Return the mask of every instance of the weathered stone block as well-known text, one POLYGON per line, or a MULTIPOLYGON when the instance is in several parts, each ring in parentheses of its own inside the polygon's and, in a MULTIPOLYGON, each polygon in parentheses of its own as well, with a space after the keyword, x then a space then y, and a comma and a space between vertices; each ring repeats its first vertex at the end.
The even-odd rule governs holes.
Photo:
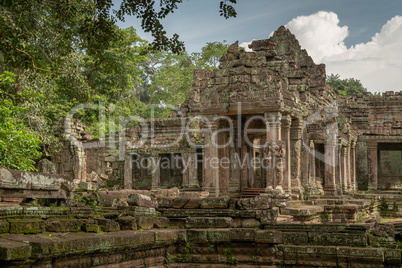
POLYGON ((124 208, 125 213, 130 216, 156 216, 156 212, 155 208, 145 207, 126 207, 128 208, 124 208))
POLYGON ((173 198, 159 198, 157 199, 158 207, 161 208, 167 208, 171 207, 171 205, 174 200, 173 198))
POLYGON ((305 232, 291 233, 293 232, 284 232, 282 235, 284 244, 299 245, 307 245, 309 241, 308 238, 308 234, 305 232))
POLYGON ((249 198, 242 198, 237 201, 237 206, 242 210, 246 210, 251 209, 251 201, 250 203, 251 199, 249 198))
POLYGON ((148 230, 153 229, 155 222, 155 218, 153 217, 142 216, 138 216, 137 219, 137 228, 139 229, 148 230))
POLYGON ((384 262, 385 266, 393 266, 397 267, 401 265, 401 254, 399 249, 387 249, 385 250, 384 251, 384 262))
POLYGON ((230 242, 230 229, 215 229, 211 230, 208 230, 207 234, 207 238, 209 242, 214 243, 230 242))
POLYGON ((8 222, 4 221, 0 221, 0 233, 7 233, 9 232, 9 228, 10 224, 8 222))
POLYGON ((127 197, 127 202, 130 206, 134 206, 145 207, 155 208, 158 206, 157 202, 155 198, 151 196, 148 196, 140 194, 129 194, 127 197))
POLYGON ((10 226, 10 231, 8 232, 15 234, 30 234, 41 233, 45 231, 45 226, 44 221, 40 220, 9 220, 10 226))
POLYGON ((200 229, 202 230, 196 229, 189 229, 191 230, 187 230, 187 235, 190 240, 194 243, 206 243, 208 242, 207 235, 207 230, 200 229))
POLYGON ((308 235, 308 239, 310 244, 316 245, 320 245, 353 246, 357 246, 362 247, 367 246, 368 241, 367 239, 367 235, 365 234, 359 234, 337 233, 319 233, 309 232, 308 235))
POLYGON ((81 220, 73 219, 56 219, 52 220, 50 219, 45 221, 45 227, 47 232, 77 232, 81 231, 84 224, 85 223, 81 220))
POLYGON ((179 240, 179 235, 180 231, 178 230, 159 230, 155 231, 155 242, 167 242, 167 240, 171 244, 179 240))
POLYGON ((256 230, 255 229, 243 228, 237 228, 235 229, 231 229, 230 232, 230 240, 233 241, 240 241, 244 242, 255 241, 256 230))
POLYGON ((253 218, 248 218, 250 219, 242 219, 241 223, 241 227, 244 228, 259 228, 261 226, 261 222, 253 218))
POLYGON ((112 220, 103 218, 97 218, 95 219, 97 223, 100 227, 103 232, 112 232, 119 231, 120 229, 120 224, 112 220))
POLYGON ((169 224, 169 219, 165 217, 154 217, 154 227, 157 228, 167 228, 169 224))
POLYGON ((80 182, 79 187, 82 189, 88 191, 97 189, 96 188, 96 186, 90 182, 80 182))
POLYGON ((376 223, 373 230, 373 234, 376 236, 377 236, 388 237, 386 236, 394 237, 395 233, 395 230, 394 225, 393 225, 389 223, 376 223))
POLYGON ((233 219, 228 217, 216 217, 212 218, 206 217, 190 217, 186 218, 186 228, 229 228, 233 226, 233 219))
POLYGON ((256 215, 256 217, 262 224, 275 223, 277 219, 278 215, 278 209, 276 208, 272 209, 262 210, 257 210, 255 211, 256 215))
POLYGON ((171 205, 171 207, 172 207, 177 209, 182 208, 189 202, 190 198, 186 198, 178 197, 179 198, 175 198, 171 205))
POLYGON ((258 243, 266 243, 281 244, 282 242, 282 233, 277 231, 267 230, 257 230, 256 232, 255 241, 258 243))
POLYGON ((13 241, 4 239, 0 239, 0 260, 6 261, 17 260, 23 260, 27 259, 31 257, 32 248, 29 244, 21 242, 13 241))
POLYGON ((228 208, 228 203, 229 205, 230 198, 226 197, 220 197, 214 198, 210 197, 212 198, 204 198, 201 202, 200 207, 203 209, 223 209, 228 208))
POLYGON ((84 231, 87 232, 93 233, 97 233, 101 232, 101 229, 98 224, 92 223, 85 223, 84 226, 84 231))
POLYGON ((120 217, 118 221, 119 221, 121 230, 137 230, 137 219, 134 217, 128 216, 124 216, 126 217, 120 217))
POLYGON ((184 206, 183 208, 190 209, 194 209, 199 208, 201 204, 202 198, 191 198, 184 206))

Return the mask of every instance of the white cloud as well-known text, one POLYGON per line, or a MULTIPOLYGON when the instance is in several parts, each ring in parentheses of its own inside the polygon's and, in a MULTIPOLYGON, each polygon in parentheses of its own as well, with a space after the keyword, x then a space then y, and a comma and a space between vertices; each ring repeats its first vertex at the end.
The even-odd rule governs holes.
POLYGON ((316 61, 319 62, 326 56, 338 55, 345 52, 347 49, 343 41, 348 35, 348 26, 339 27, 339 20, 337 14, 330 12, 321 11, 317 13, 309 16, 299 16, 289 22, 285 25, 297 38, 302 46, 308 51, 310 56, 316 61))
POLYGON ((245 49, 246 52, 250 52, 253 50, 248 47, 252 42, 254 40, 256 39, 253 39, 252 41, 248 42, 243 42, 239 44, 239 48, 240 47, 246 48, 245 49))
POLYGON ((380 32, 375 34, 370 42, 358 44, 349 48, 345 46, 344 41, 348 34, 348 27, 339 25, 339 20, 337 14, 330 12, 321 11, 317 13, 309 16, 300 16, 290 21, 286 26, 296 37, 299 41, 302 47, 305 48, 316 63, 325 63, 327 67, 327 73, 336 73, 340 74, 342 78, 355 78, 361 80, 362 84, 371 92, 392 90, 397 91, 402 90, 402 16, 396 16, 387 22, 382 28, 380 32))

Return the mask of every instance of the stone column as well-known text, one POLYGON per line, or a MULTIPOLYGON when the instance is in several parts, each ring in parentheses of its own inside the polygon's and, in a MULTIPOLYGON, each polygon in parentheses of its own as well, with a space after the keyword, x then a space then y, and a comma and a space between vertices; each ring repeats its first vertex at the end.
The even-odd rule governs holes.
POLYGON ((348 145, 346 148, 347 150, 346 161, 346 165, 347 187, 348 191, 354 190, 352 189, 351 172, 351 145, 349 140, 348 145))
POLYGON ((206 191, 208 191, 210 196, 219 196, 219 167, 218 150, 217 146, 218 142, 216 133, 217 129, 217 123, 210 118, 210 131, 206 131, 205 136, 205 140, 207 145, 205 149, 205 157, 206 161, 204 161, 204 180, 206 191))
POLYGON ((151 165, 147 165, 151 168, 152 178, 152 190, 158 189, 160 186, 160 164, 161 158, 156 153, 149 158, 151 162, 151 165))
POLYGON ((315 146, 314 141, 310 140, 309 146, 310 146, 311 151, 309 157, 309 186, 315 188, 316 188, 315 178, 316 178, 315 156, 315 146))
POLYGON ((378 184, 378 160, 377 156, 378 152, 378 145, 375 141, 371 143, 367 143, 368 149, 368 189, 371 190, 377 190, 378 184))
MULTIPOLYGON (((271 146, 276 144, 276 141, 281 140, 281 121, 280 123, 281 117, 281 113, 279 112, 269 112, 264 114, 264 116, 267 121, 267 127, 266 140, 271 146)), ((270 187, 274 188, 276 187, 275 182, 275 177, 274 166, 269 166, 271 167, 268 167, 266 172, 267 176, 266 175, 267 183, 267 188, 270 187)), ((274 159, 271 152, 272 164, 274 159)), ((270 153, 266 151, 266 156, 270 153)))
MULTIPOLYGON (((249 188, 255 188, 255 174, 253 162, 252 162, 254 158, 254 148, 249 146, 248 147, 248 151, 249 159, 248 164, 247 162, 249 168, 248 169, 248 184, 247 184, 249 188)), ((253 143, 254 145, 254 142, 253 143)))
POLYGON ((291 162, 290 135, 290 131, 291 123, 292 121, 290 116, 288 115, 282 117, 282 122, 281 137, 282 139, 285 143, 286 148, 285 165, 283 173, 284 179, 283 183, 283 187, 286 193, 290 193, 291 191, 291 162))
POLYGON ((301 184, 300 180, 301 174, 301 154, 302 140, 303 118, 297 118, 299 119, 293 120, 290 131, 290 154, 291 160, 290 164, 291 172, 291 187, 292 191, 299 193, 301 189, 300 190, 301 184))
POLYGON ((326 142, 324 146, 325 150, 325 182, 324 191, 326 195, 335 195, 336 193, 335 175, 336 157, 337 157, 336 152, 336 139, 337 133, 333 123, 327 127, 326 132, 326 142))
POLYGON ((248 151, 247 144, 245 140, 243 135, 242 134, 241 147, 241 154, 240 152, 241 160, 241 164, 246 164, 241 166, 241 190, 244 190, 248 188, 248 162, 246 158, 248 157, 248 151))
POLYGON ((342 147, 341 142, 339 142, 337 147, 335 147, 336 161, 337 165, 335 167, 335 180, 336 190, 338 194, 342 194, 342 183, 343 185, 342 178, 342 147))
POLYGON ((197 176, 197 157, 196 148, 190 148, 188 152, 188 162, 184 164, 187 165, 188 172, 187 173, 187 178, 188 186, 191 187, 199 187, 197 176))
POLYGON ((124 189, 132 189, 132 155, 128 153, 125 155, 124 172, 124 189))
POLYGON ((344 194, 348 189, 347 171, 347 148, 346 146, 342 146, 341 157, 341 172, 342 188, 344 194))
POLYGON ((351 145, 351 159, 350 163, 351 167, 351 179, 352 191, 356 191, 357 190, 356 173, 356 143, 354 140, 351 145))

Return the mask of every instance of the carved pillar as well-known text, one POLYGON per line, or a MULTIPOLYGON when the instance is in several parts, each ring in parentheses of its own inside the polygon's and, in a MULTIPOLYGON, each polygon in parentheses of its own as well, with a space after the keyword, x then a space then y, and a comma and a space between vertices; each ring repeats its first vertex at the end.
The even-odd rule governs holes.
POLYGON ((351 173, 351 142, 348 142, 348 144, 346 148, 347 149, 346 160, 346 169, 347 183, 347 187, 348 191, 353 190, 352 188, 351 173))
POLYGON ((284 163, 284 167, 283 176, 284 178, 283 187, 286 193, 290 193, 291 191, 291 165, 290 134, 291 121, 292 123, 291 116, 287 115, 282 117, 282 124, 281 137, 282 139, 285 143, 286 153, 284 163))
POLYGON ((342 189, 344 193, 348 190, 347 170, 347 148, 346 146, 342 146, 341 159, 341 173, 342 185, 342 189))
POLYGON ((151 168, 152 178, 152 190, 158 189, 160 186, 160 159, 159 155, 155 154, 157 155, 153 155, 150 157, 151 165, 147 165, 151 168))
POLYGON ((206 191, 208 191, 210 196, 219 196, 219 165, 218 150, 217 146, 218 142, 217 138, 217 123, 210 119, 210 131, 205 131, 205 140, 207 145, 205 149, 204 173, 204 179, 205 187, 206 191))
POLYGON ((333 124, 329 126, 327 126, 326 135, 326 142, 324 146, 325 150, 325 185, 324 190, 325 194, 330 195, 335 195, 336 193, 335 175, 336 157, 337 157, 336 152, 336 140, 337 132, 336 132, 333 124))
POLYGON ((239 134, 237 135, 233 135, 233 142, 229 147, 230 170, 229 183, 229 188, 231 193, 237 193, 240 191, 241 183, 241 168, 239 164, 239 162, 241 158, 241 146, 238 146, 238 139, 241 139, 242 135, 237 132, 241 130, 241 126, 239 130, 238 129, 238 124, 236 119, 233 119, 233 125, 234 129, 233 133, 239 134))
POLYGON ((124 189, 132 189, 132 155, 128 153, 125 155, 124 172, 124 189))
POLYGON ((187 154, 186 153, 187 158, 183 156, 183 161, 187 161, 184 165, 184 166, 187 170, 183 173, 183 182, 189 187, 198 187, 197 172, 197 159, 196 148, 190 148, 187 154))
POLYGON ((289 153, 291 158, 290 164, 291 172, 291 188, 296 192, 300 192, 301 182, 300 184, 301 170, 301 154, 302 140, 303 118, 298 118, 294 120, 293 119, 290 131, 290 149, 289 153))
POLYGON ((377 164, 378 166, 378 160, 377 156, 378 152, 378 144, 375 142, 371 143, 367 143, 368 149, 368 177, 369 175, 368 182, 368 189, 371 190, 377 190, 378 184, 378 169, 377 164))
POLYGON ((309 144, 311 151, 309 155, 309 186, 315 188, 316 186, 315 180, 316 176, 315 157, 315 146, 314 141, 310 140, 310 144, 309 144))
POLYGON ((248 187, 248 151, 247 144, 244 138, 242 136, 241 147, 241 190, 247 189, 248 187))
POLYGON ((351 179, 352 191, 356 191, 357 190, 356 173, 356 143, 354 140, 351 145, 351 159, 350 163, 351 167, 350 173, 351 171, 351 179))
MULTIPOLYGON (((248 169, 248 187, 251 188, 255 188, 255 174, 253 162, 252 162, 254 158, 254 148, 249 146, 248 147, 248 153, 249 157, 248 161, 250 161, 247 163, 249 168, 248 169)), ((253 143, 254 145, 254 142, 253 143)))
POLYGON ((336 190, 338 194, 342 194, 342 152, 342 146, 340 142, 339 142, 337 147, 336 148, 335 152, 337 160, 336 159, 336 163, 338 163, 335 167, 335 180, 336 190))
MULTIPOLYGON (((282 139, 281 138, 281 121, 280 123, 281 117, 281 113, 277 112, 268 112, 270 113, 265 113, 264 116, 268 123, 267 124, 266 142, 272 146, 269 147, 275 146, 277 141, 282 139)), ((275 182, 275 175, 274 168, 275 170, 275 165, 274 161, 270 161, 272 162, 272 166, 267 168, 266 174, 268 175, 266 176, 267 182, 267 188, 270 187, 274 188, 276 187, 275 182)), ((266 151, 266 157, 270 153, 266 151)), ((274 156, 271 156, 271 159, 274 160, 274 156)))

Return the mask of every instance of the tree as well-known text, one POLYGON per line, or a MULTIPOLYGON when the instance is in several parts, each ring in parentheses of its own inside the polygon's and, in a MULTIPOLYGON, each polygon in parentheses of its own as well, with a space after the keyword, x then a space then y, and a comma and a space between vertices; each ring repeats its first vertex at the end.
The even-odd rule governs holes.
POLYGON ((143 81, 138 88, 139 97, 143 103, 160 105, 160 109, 157 109, 156 117, 164 117, 168 115, 170 111, 169 109, 164 109, 164 105, 167 104, 174 106, 184 102, 188 97, 188 90, 192 85, 194 69, 212 70, 218 67, 219 61, 223 54, 227 52, 228 45, 224 42, 209 42, 203 47, 200 52, 189 55, 184 52, 177 55, 167 51, 157 51, 153 52, 148 55, 148 60, 143 63, 144 68, 143 81))
POLYGON ((197 68, 203 69, 207 69, 212 70, 217 68, 219 63, 219 61, 223 54, 227 52, 228 46, 228 45, 225 40, 222 42, 207 42, 205 46, 202 49, 201 53, 193 53, 193 55, 197 68))
POLYGON ((335 74, 330 74, 332 75, 327 76, 327 84, 329 85, 334 89, 338 91, 342 96, 351 96, 366 92, 367 92, 367 89, 361 84, 360 80, 354 79, 355 78, 340 79, 340 75, 339 74, 333 75, 335 74))
MULTIPOLYGON (((61 68, 63 57, 74 51, 80 50, 96 58, 93 68, 99 67, 111 42, 121 38, 115 24, 118 19, 124 21, 126 16, 131 15, 141 19, 141 25, 145 32, 150 32, 154 38, 150 48, 160 50, 170 50, 175 53, 183 51, 185 46, 176 33, 169 39, 160 21, 175 11, 183 0, 160 0, 159 7, 155 7, 155 1, 133 0, 122 0, 119 10, 113 10, 112 0, 62 0, 58 1, 38 0, 2 0, 0 10, 0 53, 5 64, 17 70, 17 85, 16 90, 20 91, 19 80, 20 70, 30 68, 43 71, 65 73, 61 68)), ((220 2, 220 12, 225 18, 236 17, 236 12, 233 6, 237 0, 225 0, 220 2)))
MULTIPOLYGON (((23 108, 16 105, 11 101, 7 99, 0 99, 0 165, 7 168, 17 169, 29 171, 35 170, 35 159, 38 159, 41 155, 39 148, 40 140, 29 129, 26 125, 23 118, 25 114, 29 112, 29 108, 23 108)), ((0 76, 0 87, 2 93, 6 92, 8 87, 15 82, 14 79, 14 74, 7 72, 0 76)), ((18 93, 18 95, 22 95, 25 93, 18 93)), ((22 98, 25 96, 17 96, 22 98)))

